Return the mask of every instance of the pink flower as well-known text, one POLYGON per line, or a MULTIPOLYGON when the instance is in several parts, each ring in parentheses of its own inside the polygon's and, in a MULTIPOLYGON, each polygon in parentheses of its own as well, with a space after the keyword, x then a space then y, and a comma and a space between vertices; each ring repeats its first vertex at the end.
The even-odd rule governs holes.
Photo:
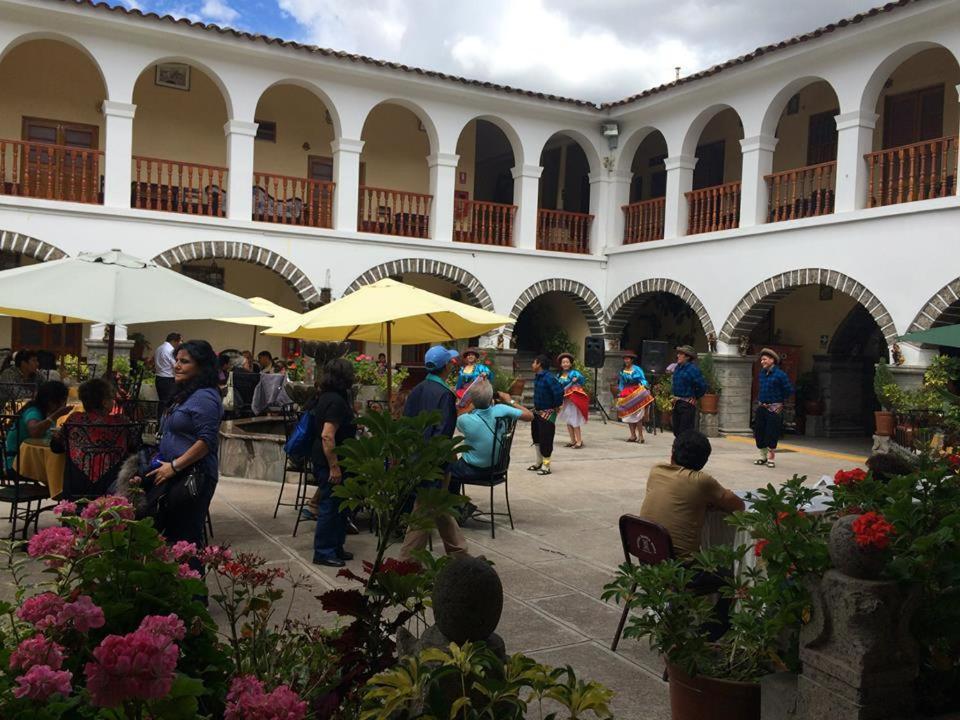
POLYGON ((216 565, 223 561, 230 561, 233 557, 233 553, 227 548, 216 545, 206 547, 199 553, 199 560, 206 565, 216 565))
POLYGON ((56 516, 69 515, 76 515, 77 511, 77 504, 71 501, 64 500, 60 502, 54 507, 53 512, 56 516))
POLYGON ((85 506, 80 516, 85 519, 95 519, 108 510, 114 510, 122 519, 132 520, 135 516, 134 510, 129 501, 124 497, 111 495, 107 495, 93 500, 85 506))
POLYGON ((49 556, 54 556, 45 561, 47 565, 56 566, 62 564, 62 558, 70 558, 73 554, 73 546, 77 535, 70 528, 57 526, 43 529, 34 535, 29 541, 27 551, 30 556, 35 558, 49 556))
POLYGON ((182 640, 185 635, 185 626, 181 619, 175 614, 170 614, 165 616, 153 615, 144 617, 137 629, 164 636, 172 640, 182 640))
POLYGON ((262 682, 252 675, 235 677, 228 693, 224 720, 304 720, 307 710, 307 703, 286 685, 280 685, 270 693, 265 692, 262 682))
POLYGON ((197 556, 197 547, 195 543, 184 541, 179 541, 174 543, 171 549, 172 555, 179 563, 197 556))
POLYGON ((63 647, 57 643, 49 640, 41 634, 22 641, 12 653, 9 662, 9 669, 27 671, 33 666, 42 665, 47 666, 54 670, 61 669, 64 658, 63 647))
POLYGON ((26 599, 17 611, 17 616, 24 621, 34 625, 37 629, 42 631, 48 627, 55 626, 59 615, 66 603, 62 598, 51 592, 46 592, 26 599))
POLYGON ((71 685, 72 673, 68 671, 56 670, 46 665, 34 665, 24 674, 16 678, 17 687, 13 689, 13 695, 18 698, 26 698, 39 701, 45 701, 53 694, 69 695, 71 691, 71 685))
POLYGON ((170 636, 141 628, 134 632, 123 636, 108 635, 93 652, 94 661, 86 663, 84 670, 89 691, 94 705, 102 707, 115 707, 129 700, 150 700, 163 698, 168 694, 172 685, 180 649, 170 636))
POLYGON ((64 606, 57 617, 57 626, 65 627, 72 623, 73 627, 81 633, 85 633, 92 629, 103 627, 105 623, 105 617, 102 609, 93 603, 90 597, 86 595, 80 595, 75 601, 64 606))
POLYGON ((180 563, 178 570, 178 576, 182 579, 201 579, 201 576, 199 572, 193 569, 186 563, 180 563))

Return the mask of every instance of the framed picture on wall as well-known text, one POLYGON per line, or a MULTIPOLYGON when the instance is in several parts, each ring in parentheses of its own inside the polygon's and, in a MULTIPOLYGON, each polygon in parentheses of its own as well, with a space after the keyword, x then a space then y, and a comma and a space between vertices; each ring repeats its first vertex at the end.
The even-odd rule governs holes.
POLYGON ((190 65, 183 63, 160 63, 156 65, 155 84, 159 86, 186 91, 190 91, 190 65))

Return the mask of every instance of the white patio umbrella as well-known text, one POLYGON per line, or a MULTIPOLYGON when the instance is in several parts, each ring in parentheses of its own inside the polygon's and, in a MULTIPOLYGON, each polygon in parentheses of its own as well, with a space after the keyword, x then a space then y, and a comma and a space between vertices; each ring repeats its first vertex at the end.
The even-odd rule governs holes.
POLYGON ((108 344, 107 371, 112 370, 115 325, 167 321, 238 317, 269 317, 267 313, 251 305, 249 301, 191 279, 177 272, 115 250, 101 253, 82 253, 78 256, 31 265, 0 272, 0 311, 13 315, 22 311, 62 316, 93 323, 105 323, 108 327, 108 344))

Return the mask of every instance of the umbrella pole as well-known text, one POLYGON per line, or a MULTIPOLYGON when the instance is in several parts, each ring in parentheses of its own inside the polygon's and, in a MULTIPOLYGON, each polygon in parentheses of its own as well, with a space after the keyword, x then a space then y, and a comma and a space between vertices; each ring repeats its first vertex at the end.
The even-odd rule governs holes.
POLYGON ((110 323, 107 327, 107 363, 106 374, 112 373, 114 356, 115 332, 115 325, 110 323))
POLYGON ((252 341, 251 354, 256 353, 256 348, 257 334, 258 326, 253 326, 253 337, 252 341))
POLYGON ((387 382, 387 398, 388 412, 392 412, 391 402, 392 390, 392 321, 387 321, 386 326, 387 356, 387 370, 386 374, 387 382))

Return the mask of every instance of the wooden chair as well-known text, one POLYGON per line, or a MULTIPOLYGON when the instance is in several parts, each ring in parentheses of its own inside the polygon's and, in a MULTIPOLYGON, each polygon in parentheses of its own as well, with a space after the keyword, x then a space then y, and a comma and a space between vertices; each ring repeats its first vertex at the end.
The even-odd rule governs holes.
MULTIPOLYGON (((669 532, 658 524, 630 514, 623 514, 619 520, 620 535, 626 564, 631 565, 635 562, 644 565, 655 565, 673 558, 674 552, 671 538, 669 532)), ((612 652, 616 650, 629 613, 629 606, 625 605, 611 647, 612 652)), ((637 586, 635 582, 631 588, 631 593, 635 592, 637 586)))
POLYGON ((511 529, 515 529, 510 508, 508 486, 508 475, 511 451, 517 423, 515 418, 502 417, 497 419, 494 431, 494 438, 489 475, 461 480, 461 493, 465 494, 465 485, 474 485, 489 488, 490 502, 490 508, 489 512, 479 510, 474 513, 474 517, 479 516, 482 522, 489 522, 491 531, 491 538, 495 538, 495 516, 504 516, 508 517, 511 529), (494 488, 503 484, 507 512, 496 512, 494 504, 494 488), (489 516, 489 520, 482 519, 489 516))

